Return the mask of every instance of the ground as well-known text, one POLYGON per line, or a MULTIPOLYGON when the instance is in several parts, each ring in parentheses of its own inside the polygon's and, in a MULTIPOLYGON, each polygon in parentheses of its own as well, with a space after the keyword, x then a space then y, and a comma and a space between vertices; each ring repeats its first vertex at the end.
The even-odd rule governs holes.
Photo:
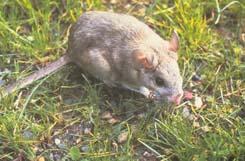
POLYGON ((24 89, 18 90, 13 94, 0 100, 0 160, 35 160, 39 161, 50 160, 80 160, 84 161, 95 160, 138 160, 142 161, 169 160, 177 161, 204 160, 232 160, 236 161, 245 159, 245 128, 244 123, 245 107, 245 1, 219 0, 208 1, 198 0, 155 0, 121 0, 86 0, 82 1, 56 0, 16 0, 8 1, 0 0, 0 87, 24 77, 64 54, 67 47, 67 40, 69 28, 83 12, 90 10, 103 10, 131 14, 147 24, 165 39, 170 38, 172 31, 176 30, 179 34, 180 38, 179 64, 184 81, 184 89, 193 92, 193 99, 184 101, 178 106, 166 104, 156 104, 135 93, 122 89, 108 87, 101 82, 82 73, 79 68, 74 65, 69 65, 58 72, 36 82, 24 89))

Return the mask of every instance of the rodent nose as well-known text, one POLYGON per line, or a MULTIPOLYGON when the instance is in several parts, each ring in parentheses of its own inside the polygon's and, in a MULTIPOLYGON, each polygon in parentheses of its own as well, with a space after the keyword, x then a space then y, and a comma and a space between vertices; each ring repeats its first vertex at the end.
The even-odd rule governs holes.
POLYGON ((170 96, 170 101, 176 104, 177 105, 179 105, 181 101, 181 99, 183 95, 182 92, 181 94, 175 95, 174 94, 171 98, 170 96))

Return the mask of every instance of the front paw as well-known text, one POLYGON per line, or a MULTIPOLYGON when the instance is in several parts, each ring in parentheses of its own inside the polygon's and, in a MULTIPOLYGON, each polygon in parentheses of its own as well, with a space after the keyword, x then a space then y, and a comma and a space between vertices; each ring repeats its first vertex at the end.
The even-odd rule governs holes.
POLYGON ((159 100, 160 96, 158 93, 151 91, 150 90, 148 97, 149 99, 154 100, 154 101, 159 100))

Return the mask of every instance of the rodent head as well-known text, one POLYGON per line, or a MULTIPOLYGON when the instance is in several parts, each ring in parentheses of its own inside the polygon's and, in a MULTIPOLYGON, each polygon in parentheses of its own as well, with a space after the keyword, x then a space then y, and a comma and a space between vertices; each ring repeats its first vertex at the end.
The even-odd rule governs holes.
POLYGON ((140 86, 143 86, 152 91, 155 97, 153 98, 157 101, 161 101, 166 100, 169 102, 173 102, 179 104, 183 95, 182 83, 183 83, 182 77, 181 77, 177 60, 177 51, 179 47, 179 39, 176 33, 174 33, 171 40, 168 42, 166 51, 154 54, 145 52, 136 51, 134 55, 136 60, 141 66, 140 82, 140 86))

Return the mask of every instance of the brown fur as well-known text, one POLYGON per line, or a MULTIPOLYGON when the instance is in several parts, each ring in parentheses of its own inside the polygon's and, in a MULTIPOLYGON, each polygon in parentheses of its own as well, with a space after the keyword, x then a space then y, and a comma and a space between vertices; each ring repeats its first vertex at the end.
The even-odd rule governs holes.
POLYGON ((97 11, 84 13, 73 26, 72 26, 69 37, 67 54, 53 63, 30 76, 29 77, 5 88, 7 94, 12 93, 14 90, 22 88, 36 80, 41 78, 57 70, 71 61, 79 66, 85 71, 97 78, 103 81, 110 86, 114 86, 119 85, 137 92, 141 93, 147 97, 151 97, 157 100, 161 100, 167 97, 169 101, 173 97, 180 96, 183 94, 182 85, 182 79, 179 72, 179 68, 177 62, 177 52, 179 45, 178 35, 174 32, 172 39, 169 41, 164 40, 146 25, 142 22, 131 16, 123 14, 118 14, 107 12, 98 12, 97 11), (162 87, 158 85, 156 79, 161 79, 164 83, 162 87))

